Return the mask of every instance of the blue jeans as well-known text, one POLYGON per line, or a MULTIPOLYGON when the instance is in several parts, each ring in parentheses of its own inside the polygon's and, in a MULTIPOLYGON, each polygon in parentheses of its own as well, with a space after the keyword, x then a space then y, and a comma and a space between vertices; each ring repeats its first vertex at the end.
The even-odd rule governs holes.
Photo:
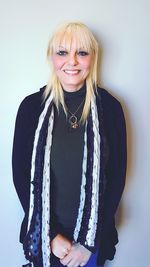
POLYGON ((88 262, 85 266, 86 267, 99 267, 101 266, 97 266, 96 262, 97 260, 97 253, 93 254, 92 254, 88 262))

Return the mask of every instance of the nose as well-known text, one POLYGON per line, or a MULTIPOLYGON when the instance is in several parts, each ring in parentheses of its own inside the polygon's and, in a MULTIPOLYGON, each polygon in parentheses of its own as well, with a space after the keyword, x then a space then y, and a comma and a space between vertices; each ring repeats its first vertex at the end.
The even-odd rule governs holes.
POLYGON ((77 57, 76 53, 70 53, 69 58, 69 64, 74 66, 77 65, 77 57))

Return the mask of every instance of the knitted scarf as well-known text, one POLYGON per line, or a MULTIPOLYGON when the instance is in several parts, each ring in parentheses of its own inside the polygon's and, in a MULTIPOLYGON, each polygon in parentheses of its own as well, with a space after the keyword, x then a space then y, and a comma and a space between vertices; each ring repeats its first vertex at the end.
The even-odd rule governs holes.
MULTIPOLYGON (((53 128, 55 118, 54 117, 54 108, 53 97, 52 92, 45 102, 43 110, 39 118, 38 124, 35 133, 32 156, 31 169, 30 205, 29 210, 28 227, 23 246, 26 259, 30 261, 28 266, 32 266, 32 262, 38 257, 41 259, 40 266, 43 267, 51 267, 50 258, 51 253, 50 242, 50 224, 51 220, 50 215, 51 206, 50 199, 51 174, 50 171, 51 151, 53 128)), ((98 219, 99 215, 98 213, 100 202, 99 195, 101 195, 102 187, 101 189, 102 181, 101 183, 102 175, 102 159, 101 155, 102 151, 101 124, 98 118, 98 113, 96 101, 96 96, 94 95, 91 103, 89 115, 85 124, 84 141, 84 147, 82 167, 82 174, 80 194, 80 201, 76 223, 73 235, 75 242, 80 242, 80 244, 92 247, 96 246, 95 245, 98 219)))

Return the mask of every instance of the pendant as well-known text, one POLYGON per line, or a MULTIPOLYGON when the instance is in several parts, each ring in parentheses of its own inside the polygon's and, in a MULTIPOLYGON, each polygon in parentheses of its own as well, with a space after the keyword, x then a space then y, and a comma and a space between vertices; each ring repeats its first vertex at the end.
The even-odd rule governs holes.
POLYGON ((69 123, 71 124, 71 128, 76 129, 78 127, 77 118, 75 115, 71 115, 71 117, 69 119, 69 123))

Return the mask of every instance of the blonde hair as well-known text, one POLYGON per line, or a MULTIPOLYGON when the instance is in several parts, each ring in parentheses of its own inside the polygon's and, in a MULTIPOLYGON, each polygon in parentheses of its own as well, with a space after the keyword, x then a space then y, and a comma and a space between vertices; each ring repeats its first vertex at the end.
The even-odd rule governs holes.
POLYGON ((60 44, 61 46, 62 40, 66 48, 70 50, 71 46, 72 40, 76 41, 77 50, 81 47, 86 48, 87 52, 92 53, 93 57, 92 63, 88 77, 86 79, 86 96, 82 114, 80 121, 84 123, 89 113, 90 103, 94 93, 94 88, 96 88, 98 83, 98 53, 99 49, 97 40, 95 38, 92 33, 86 25, 80 22, 70 22, 61 25, 54 33, 52 37, 49 42, 47 52, 47 57, 51 64, 51 68, 52 68, 50 76, 49 81, 44 92, 44 100, 52 90, 54 98, 54 102, 56 106, 58 110, 61 103, 67 116, 67 111, 64 100, 64 96, 61 84, 53 68, 51 60, 49 60, 60 44))

